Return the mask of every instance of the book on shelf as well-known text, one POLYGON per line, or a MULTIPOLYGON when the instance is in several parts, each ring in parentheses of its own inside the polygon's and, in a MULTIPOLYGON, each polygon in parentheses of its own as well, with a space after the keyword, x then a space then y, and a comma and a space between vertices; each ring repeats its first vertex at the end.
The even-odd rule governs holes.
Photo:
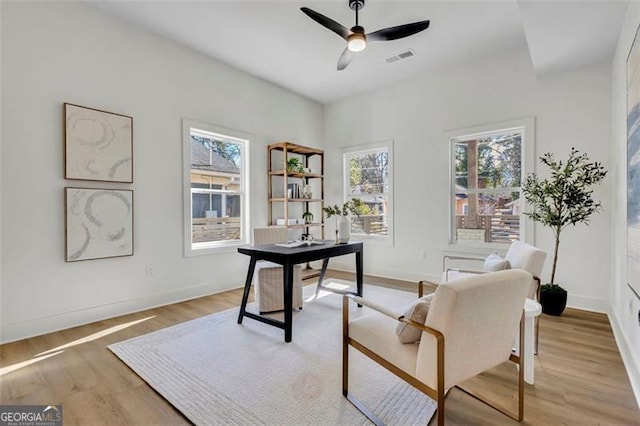
POLYGON ((300 189, 299 184, 295 183, 288 183, 287 186, 287 197, 291 199, 295 199, 300 198, 300 189))

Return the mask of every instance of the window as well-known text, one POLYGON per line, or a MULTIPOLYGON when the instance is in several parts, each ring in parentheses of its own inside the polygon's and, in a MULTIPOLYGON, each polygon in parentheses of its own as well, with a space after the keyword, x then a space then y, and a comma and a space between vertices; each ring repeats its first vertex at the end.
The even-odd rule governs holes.
POLYGON ((360 198, 364 203, 364 208, 360 217, 351 217, 351 234, 382 240, 392 241, 393 221, 392 199, 393 153, 393 142, 387 142, 356 147, 351 147, 345 150, 343 156, 344 168, 345 200, 360 198))
POLYGON ((533 129, 533 120, 529 119, 472 129, 478 131, 466 133, 461 131, 449 138, 451 146, 451 168, 452 172, 451 187, 451 231, 450 240, 451 244, 482 245, 488 244, 499 246, 518 240, 525 240, 524 216, 522 212, 525 206, 521 191, 521 183, 525 176, 526 163, 532 161, 533 129), (529 136, 526 144, 524 136, 529 136))
POLYGON ((211 125, 183 120, 183 138, 185 197, 184 205, 185 229, 185 255, 204 254, 218 248, 248 243, 248 169, 247 165, 248 140, 227 130, 221 131, 211 125))

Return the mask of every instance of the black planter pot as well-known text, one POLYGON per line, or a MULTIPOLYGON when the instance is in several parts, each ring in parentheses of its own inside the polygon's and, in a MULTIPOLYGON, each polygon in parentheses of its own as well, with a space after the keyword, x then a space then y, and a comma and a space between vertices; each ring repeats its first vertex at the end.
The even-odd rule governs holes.
POLYGON ((543 285, 541 289, 540 298, 540 302, 542 306, 542 312, 549 315, 557 316, 561 316, 566 306, 567 298, 567 291, 558 286, 543 285))

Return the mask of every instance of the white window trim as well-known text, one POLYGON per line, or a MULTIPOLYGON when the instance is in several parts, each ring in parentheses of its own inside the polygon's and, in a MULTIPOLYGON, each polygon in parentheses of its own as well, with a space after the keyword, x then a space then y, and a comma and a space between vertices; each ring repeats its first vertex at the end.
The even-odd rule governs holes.
POLYGON ((249 244, 250 240, 250 163, 249 165, 251 135, 238 131, 199 121, 183 118, 182 122, 183 174, 183 244, 185 257, 226 253, 235 251, 238 246, 249 244), (223 136, 227 139, 239 143, 241 150, 242 163, 241 168, 243 174, 242 178, 241 201, 241 234, 239 240, 233 241, 198 243, 192 244, 192 223, 191 164, 191 128, 223 136))
POLYGON ((372 143, 344 147, 341 149, 342 153, 343 169, 343 202, 349 200, 348 190, 349 186, 348 177, 349 173, 348 166, 346 159, 347 154, 362 153, 369 151, 378 151, 386 148, 388 152, 389 166, 389 183, 388 206, 387 216, 388 228, 388 236, 360 234, 352 234, 355 239, 365 241, 377 245, 392 247, 394 246, 394 208, 395 204, 394 199, 394 140, 386 140, 372 143))
MULTIPOLYGON (((447 131, 446 136, 449 147, 449 176, 448 197, 449 201, 448 216, 449 225, 447 234, 448 246, 448 252, 459 253, 465 253, 488 254, 493 251, 505 252, 509 245, 498 243, 478 243, 468 242, 460 243, 453 240, 455 229, 455 224, 453 220, 453 213, 455 209, 455 202, 453 195, 455 180, 455 169, 453 160, 455 156, 455 143, 489 135, 523 129, 521 160, 521 178, 523 183, 529 173, 534 172, 535 160, 535 116, 523 118, 453 130, 447 131)), ((521 212, 521 241, 534 245, 534 222, 521 212)), ((523 211, 528 211, 528 205, 523 201, 523 211)))

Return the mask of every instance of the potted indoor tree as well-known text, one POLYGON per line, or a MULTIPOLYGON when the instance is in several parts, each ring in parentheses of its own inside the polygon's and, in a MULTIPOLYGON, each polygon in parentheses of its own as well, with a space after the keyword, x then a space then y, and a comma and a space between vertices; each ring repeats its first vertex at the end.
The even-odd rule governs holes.
POLYGON ((365 204, 360 200, 362 199, 354 198, 348 201, 347 201, 341 206, 338 205, 323 207, 323 210, 326 214, 327 219, 333 216, 336 216, 336 244, 341 243, 347 243, 350 238, 350 228, 351 224, 348 216, 352 214, 356 215, 359 217, 365 204))
POLYGON ((600 211, 602 206, 600 201, 595 202, 592 197, 592 186, 600 183, 608 173, 599 162, 591 162, 586 153, 580 153, 576 148, 571 148, 571 152, 566 162, 555 160, 552 153, 546 153, 540 157, 540 161, 551 170, 551 176, 542 180, 535 174, 529 174, 523 187, 523 194, 532 211, 523 214, 550 228, 554 234, 555 240, 553 262, 550 283, 541 286, 540 301, 544 313, 560 316, 566 307, 567 291, 555 282, 558 259, 558 252, 561 232, 568 226, 583 223, 587 224, 591 215, 600 211))

